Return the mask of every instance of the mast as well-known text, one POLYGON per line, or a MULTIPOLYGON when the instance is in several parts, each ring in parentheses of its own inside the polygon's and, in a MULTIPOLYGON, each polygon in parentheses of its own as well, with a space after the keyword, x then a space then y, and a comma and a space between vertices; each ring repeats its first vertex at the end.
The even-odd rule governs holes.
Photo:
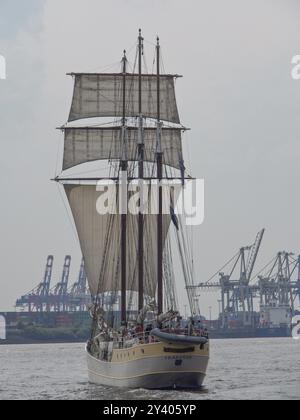
MULTIPOLYGON (((127 274, 127 214, 122 207, 121 224, 121 319, 122 323, 127 323, 127 313, 126 309, 127 307, 126 294, 127 284, 126 280, 127 274)), ((122 62, 123 64, 123 104, 122 127, 122 158, 120 168, 121 166, 122 176, 128 169, 128 163, 126 153, 126 77, 127 63, 126 52, 124 49, 124 54, 122 62)), ((127 190, 127 184, 125 187, 123 184, 124 180, 122 178, 122 182, 120 187, 127 190)), ((124 203, 124 196, 122 200, 124 203)), ((127 196, 126 201, 127 203, 127 196)), ((123 208, 123 202, 122 205, 123 208)))
POLYGON ((138 47, 139 63, 139 141, 138 145, 139 167, 139 172, 138 176, 140 184, 140 209, 138 223, 138 280, 139 299, 138 297, 139 312, 143 309, 144 305, 144 220, 142 208, 143 202, 143 190, 144 168, 144 141, 143 136, 142 93, 142 66, 143 44, 143 39, 140 28, 139 33, 139 43, 138 47))
POLYGON ((158 197, 159 204, 158 205, 157 228, 157 263, 158 305, 158 314, 161 314, 163 311, 163 240, 162 205, 163 198, 161 182, 163 177, 162 170, 162 166, 163 156, 161 144, 161 137, 160 94, 160 41, 157 37, 157 45, 156 49, 157 55, 157 178, 159 186, 158 197))

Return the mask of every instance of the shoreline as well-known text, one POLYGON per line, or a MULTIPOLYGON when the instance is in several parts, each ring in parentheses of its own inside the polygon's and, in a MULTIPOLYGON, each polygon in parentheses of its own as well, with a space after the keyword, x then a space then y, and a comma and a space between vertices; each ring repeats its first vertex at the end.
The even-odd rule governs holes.
MULTIPOLYGON (((9 339, 7 340, 0 340, 0 346, 26 345, 61 344, 86 344, 89 339, 81 339, 67 340, 59 339, 37 340, 33 339, 15 340, 9 339)), ((271 339, 288 338, 292 337, 282 335, 276 336, 232 336, 234 335, 226 336, 213 336, 213 334, 210 338, 211 341, 240 340, 248 340, 271 339)))
POLYGON ((86 340, 61 340, 57 339, 49 340, 37 340, 30 339, 21 341, 7 340, 0 340, 0 347, 3 346, 24 345, 29 345, 58 344, 84 344, 88 341, 86 340))

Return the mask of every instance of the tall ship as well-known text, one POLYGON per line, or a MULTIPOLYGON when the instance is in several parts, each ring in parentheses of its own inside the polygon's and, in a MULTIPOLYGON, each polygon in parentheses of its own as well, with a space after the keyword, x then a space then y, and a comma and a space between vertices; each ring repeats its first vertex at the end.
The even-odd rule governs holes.
POLYGON ((92 299, 90 310, 92 321, 91 335, 86 347, 89 382, 109 386, 152 389, 181 388, 198 388, 202 386, 206 374, 209 358, 209 341, 207 332, 201 325, 198 303, 191 287, 194 283, 190 228, 186 225, 183 215, 176 210, 179 197, 183 198, 187 183, 192 180, 184 165, 182 142, 183 133, 187 130, 180 122, 175 93, 175 82, 181 76, 164 73, 159 37, 155 45, 153 72, 148 72, 144 51, 145 40, 139 30, 134 63, 131 65, 125 50, 117 73, 70 73, 74 80, 74 92, 68 121, 61 129, 64 134, 64 147, 62 171, 55 180, 63 187, 77 231, 92 299), (186 323, 180 315, 176 285, 175 270, 179 281, 184 282, 192 317, 186 323), (172 264, 176 254, 176 267, 172 264), (174 243, 177 251, 174 255, 174 243))

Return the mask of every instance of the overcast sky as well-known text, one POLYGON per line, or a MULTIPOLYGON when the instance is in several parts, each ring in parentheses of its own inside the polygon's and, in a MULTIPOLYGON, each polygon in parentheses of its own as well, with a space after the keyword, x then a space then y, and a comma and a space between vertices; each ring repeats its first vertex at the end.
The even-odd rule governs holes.
MULTIPOLYGON (((271 259, 276 252, 284 250, 300 253, 299 137, 300 133, 299 105, 300 95, 300 82, 291 79, 291 58, 300 52, 300 5, 298 0, 163 0, 25 0, 0 0, 0 54, 7 59, 7 80, 0 80, 0 131, 1 151, 0 158, 1 206, 0 231, 0 311, 12 309, 16 298, 30 290, 41 281, 47 254, 55 255, 54 282, 58 281, 65 254, 73 256, 72 281, 76 280, 80 262, 80 252, 56 185, 50 182, 56 171, 58 146, 62 140, 55 128, 66 121, 70 104, 72 81, 64 74, 71 71, 94 71, 119 61, 124 48, 130 49, 135 44, 138 28, 142 27, 146 41, 155 42, 156 35, 160 34, 166 71, 185 75, 177 84, 178 100, 182 122, 193 130, 187 135, 187 163, 195 176, 206 178, 206 222, 195 231, 195 261, 196 281, 205 281, 233 255, 240 246, 248 245, 263 226, 267 229, 257 269, 271 259)), ((201 301, 204 314, 212 304, 217 314, 216 296, 203 294, 201 301)), ((153 57, 153 46, 147 42, 149 68, 153 57)))

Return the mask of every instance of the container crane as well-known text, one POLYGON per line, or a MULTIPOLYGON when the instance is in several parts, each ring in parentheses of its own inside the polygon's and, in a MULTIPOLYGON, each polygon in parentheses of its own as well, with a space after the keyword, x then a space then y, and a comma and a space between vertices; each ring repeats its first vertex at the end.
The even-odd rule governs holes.
POLYGON ((66 311, 68 306, 68 286, 70 270, 71 262, 71 256, 67 255, 65 259, 61 281, 55 286, 53 295, 54 301, 54 310, 60 312, 62 309, 62 311, 66 311))
POLYGON ((69 296, 70 296, 70 309, 73 310, 85 311, 87 307, 91 302, 91 298, 88 293, 87 286, 87 276, 86 276, 84 260, 82 259, 79 273, 77 282, 72 286, 69 296))
POLYGON ((222 321, 222 328, 228 328, 230 319, 234 319, 239 322, 244 326, 253 326, 254 322, 254 307, 253 298, 259 287, 250 285, 251 278, 262 242, 265 231, 263 228, 256 236, 254 243, 250 246, 242 247, 234 257, 229 261, 210 279, 206 283, 202 283, 192 288, 198 288, 204 290, 212 290, 221 289, 222 321), (210 282, 219 274, 219 282, 210 282), (231 267, 228 274, 223 273, 223 269, 231 267), (239 266, 239 272, 237 269, 239 266))
POLYGON ((43 312, 46 306, 46 310, 50 310, 49 307, 49 296, 52 274, 54 258, 51 254, 47 259, 44 277, 42 282, 35 288, 26 295, 21 297, 21 299, 17 300, 16 305, 17 308, 27 309, 29 313, 30 312, 43 312))

